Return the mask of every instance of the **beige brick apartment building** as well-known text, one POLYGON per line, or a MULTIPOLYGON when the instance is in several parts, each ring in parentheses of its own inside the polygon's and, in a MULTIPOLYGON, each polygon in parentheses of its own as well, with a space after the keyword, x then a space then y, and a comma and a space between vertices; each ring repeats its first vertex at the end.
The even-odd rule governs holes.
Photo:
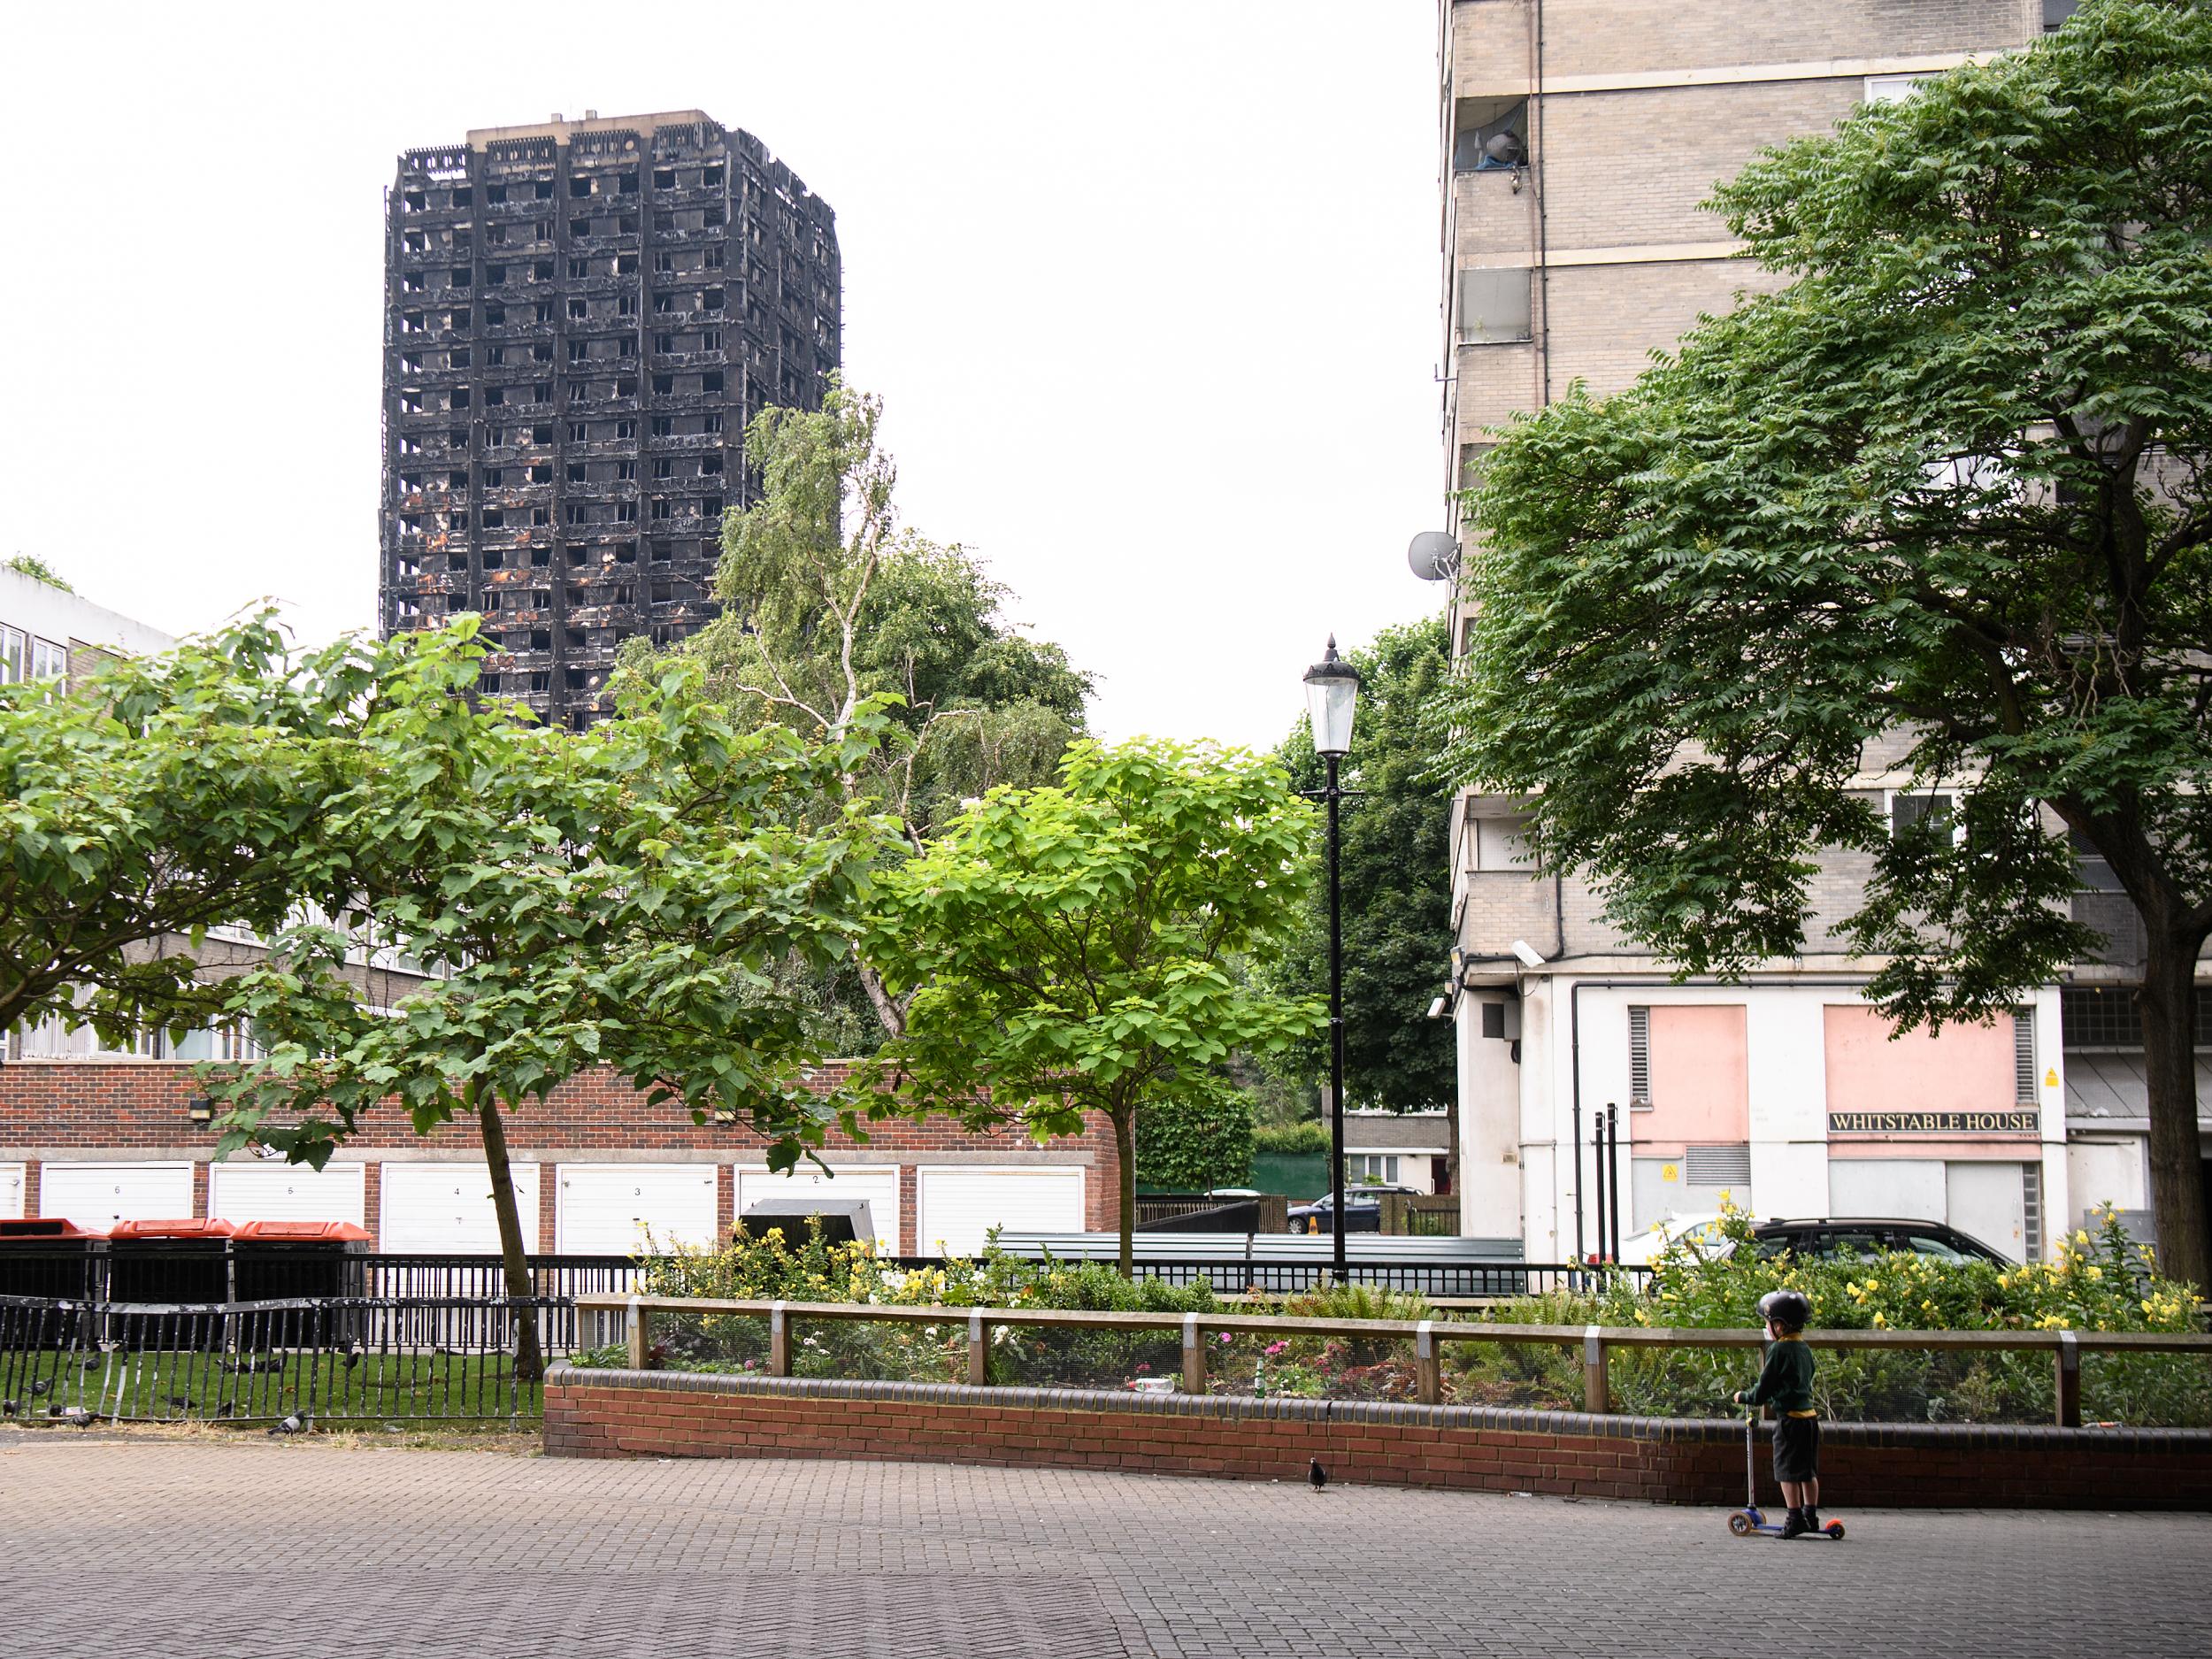
MULTIPOLYGON (((1869 972, 1832 931, 1855 904, 1864 870, 1837 857, 1819 884, 1806 955, 1735 985, 1670 983, 1665 965, 1602 926, 1586 888, 1523 863, 1520 803, 1476 796, 1463 800, 1453 846, 1464 1233, 1521 1234, 1531 1259, 1560 1259, 1595 1241, 1593 1118, 1609 1102, 1619 1105, 1622 1230, 1631 1234, 1667 1215, 1710 1211, 1724 1188, 1761 1215, 1889 1215, 1946 1219, 2016 1257, 2034 1257, 2100 1201, 2145 1210, 2145 1096, 2129 999, 2101 989, 2123 971, 2093 963, 2036 996, 2014 1021, 1894 1042, 1859 994, 1869 972)), ((1830 127, 1863 101, 1905 95, 1915 79, 2031 42, 2076 9, 2070 0, 1836 0, 1809 7, 1759 0, 1442 0, 1440 25, 1448 483, 1456 488, 1500 424, 1586 381, 1599 394, 1620 388, 1697 319, 1772 279, 1735 257, 1724 227, 1697 204, 1765 145, 1830 127)), ((1905 779, 1872 755, 1863 788, 1894 814, 1905 779)), ((2102 921, 2113 899, 2085 870, 2081 913, 2102 921)), ((2133 959, 2123 926, 2110 956, 2133 959)))

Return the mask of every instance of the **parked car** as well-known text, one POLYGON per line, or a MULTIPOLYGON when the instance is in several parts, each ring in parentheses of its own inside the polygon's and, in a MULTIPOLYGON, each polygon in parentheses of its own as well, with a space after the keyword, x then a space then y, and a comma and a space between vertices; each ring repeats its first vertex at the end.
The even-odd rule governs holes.
POLYGON ((1801 1258, 1834 1258, 1847 1255, 1867 1256, 1901 1250, 1949 1262, 1983 1261, 2004 1266, 2011 1265, 2008 1256, 1947 1224, 1925 1220, 1894 1218, 1821 1218, 1817 1219, 1770 1219, 1755 1225, 1753 1247, 1761 1256, 1776 1256, 1787 1252, 1801 1258))
MULTIPOLYGON (((1380 1232, 1381 1196, 1386 1194, 1415 1194, 1416 1189, 1399 1186, 1370 1185, 1347 1188, 1344 1233, 1380 1232)), ((1294 1205, 1287 1210, 1288 1227, 1293 1233, 1328 1233, 1336 1231, 1333 1222, 1333 1194, 1326 1194, 1308 1203, 1294 1205)))
POLYGON ((1725 1255, 1732 1247, 1720 1231, 1723 1217, 1717 1211, 1694 1215, 1671 1217, 1624 1240, 1617 1257, 1623 1264, 1647 1265, 1657 1263, 1667 1248, 1678 1241, 1705 1258, 1714 1259, 1725 1255))

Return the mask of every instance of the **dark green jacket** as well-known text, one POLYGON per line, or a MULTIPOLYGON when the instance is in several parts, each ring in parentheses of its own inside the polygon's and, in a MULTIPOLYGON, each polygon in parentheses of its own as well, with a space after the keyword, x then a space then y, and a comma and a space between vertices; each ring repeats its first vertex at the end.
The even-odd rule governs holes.
POLYGON ((1771 1404, 1782 1413, 1815 1409, 1811 1389, 1816 1362, 1809 1346, 1801 1339, 1787 1338, 1770 1343, 1762 1373, 1755 1387, 1746 1395, 1746 1403, 1753 1405, 1771 1404))

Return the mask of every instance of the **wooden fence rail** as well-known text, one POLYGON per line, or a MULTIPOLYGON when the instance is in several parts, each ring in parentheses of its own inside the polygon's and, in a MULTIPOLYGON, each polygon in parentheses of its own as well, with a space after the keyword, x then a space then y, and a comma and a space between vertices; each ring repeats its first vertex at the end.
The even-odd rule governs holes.
MULTIPOLYGON (((998 1327, 1180 1332, 1183 1390, 1195 1394, 1207 1392, 1205 1335, 1233 1334, 1409 1340, 1415 1348, 1417 1397, 1424 1404, 1441 1402, 1440 1343, 1464 1342, 1553 1344, 1583 1350, 1586 1411, 1602 1415, 1610 1411, 1609 1357, 1614 1348, 1756 1348, 1768 1340, 1760 1329, 1518 1325, 1455 1320, 1352 1320, 1225 1313, 1176 1313, 960 1308, 582 1294, 574 1299, 579 1310, 625 1316, 630 1367, 647 1368, 652 1317, 661 1313, 724 1314, 766 1318, 769 1325, 769 1375, 791 1375, 791 1325, 799 1320, 967 1326, 967 1381, 986 1386, 991 1330, 998 1327)), ((1804 1333, 1809 1343, 1827 1348, 1973 1352, 2049 1352, 2055 1362, 2056 1424, 2068 1428, 2080 1425, 2080 1363, 2083 1353, 2194 1353, 2212 1357, 2212 1334, 2032 1331, 1817 1330, 1804 1333)))

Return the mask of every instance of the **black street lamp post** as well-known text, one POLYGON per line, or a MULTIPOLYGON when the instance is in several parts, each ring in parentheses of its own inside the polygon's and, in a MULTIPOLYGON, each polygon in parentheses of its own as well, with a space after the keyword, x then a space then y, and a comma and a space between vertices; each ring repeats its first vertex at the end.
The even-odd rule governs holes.
POLYGON ((1339 764, 1348 752, 1360 677, 1356 670, 1339 658, 1332 634, 1323 660, 1304 674, 1313 746, 1325 761, 1326 782, 1318 797, 1326 802, 1329 929, 1333 1272, 1337 1284, 1347 1282, 1344 1116, 1344 1028, 1342 991, 1339 812, 1343 794, 1339 786, 1339 764))

